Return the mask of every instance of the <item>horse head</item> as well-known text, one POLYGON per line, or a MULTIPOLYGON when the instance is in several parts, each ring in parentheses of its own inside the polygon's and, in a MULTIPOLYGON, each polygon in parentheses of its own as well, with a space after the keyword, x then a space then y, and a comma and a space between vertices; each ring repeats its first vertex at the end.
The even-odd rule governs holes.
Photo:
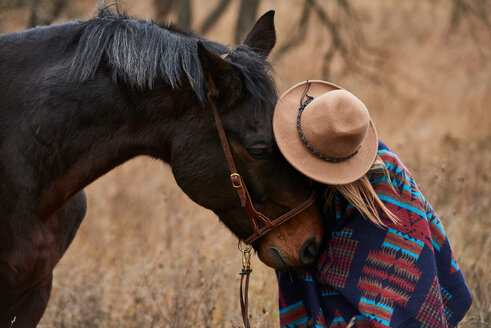
MULTIPOLYGON (((270 69, 267 58, 275 43, 274 12, 270 11, 259 19, 242 44, 229 53, 217 54, 199 42, 197 49, 207 92, 213 96, 226 133, 228 138, 237 168, 249 190, 255 208, 272 219, 276 218, 305 201, 311 193, 312 187, 309 181, 290 166, 282 156, 275 143, 272 127, 272 116, 277 98, 276 88, 269 73, 270 69)), ((240 239, 245 239, 253 233, 252 225, 235 192, 230 181, 230 175, 215 125, 209 123, 213 116, 210 106, 206 104, 198 110, 207 112, 208 120, 199 119, 204 113, 194 113, 195 119, 173 139, 170 161, 176 181, 186 194, 197 203, 215 212, 223 223, 240 239)), ((312 264, 316 258, 322 236, 322 224, 317 206, 311 206, 292 219, 269 232, 253 244, 261 260, 272 268, 283 269, 295 266, 312 264)))

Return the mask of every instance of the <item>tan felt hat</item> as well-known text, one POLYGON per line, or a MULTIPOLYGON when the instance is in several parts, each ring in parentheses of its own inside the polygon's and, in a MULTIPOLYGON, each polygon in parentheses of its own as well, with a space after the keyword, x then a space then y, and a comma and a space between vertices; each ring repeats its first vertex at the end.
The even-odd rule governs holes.
POLYGON ((292 87, 281 96, 276 105, 273 120, 273 129, 277 144, 284 157, 299 171, 312 179, 325 184, 336 185, 346 184, 356 181, 368 172, 376 157, 378 145, 377 132, 366 107, 358 98, 351 93, 331 83, 318 80, 307 80, 292 87))

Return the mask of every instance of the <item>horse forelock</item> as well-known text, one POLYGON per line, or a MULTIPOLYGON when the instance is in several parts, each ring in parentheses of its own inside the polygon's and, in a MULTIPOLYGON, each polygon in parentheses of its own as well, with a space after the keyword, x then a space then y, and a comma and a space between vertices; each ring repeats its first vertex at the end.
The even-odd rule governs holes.
POLYGON ((246 92, 246 97, 256 111, 261 110, 269 110, 271 114, 277 99, 277 92, 275 84, 271 75, 272 67, 268 61, 260 55, 245 45, 240 45, 230 53, 228 55, 226 60, 230 62, 232 66, 236 67, 241 72, 244 91, 246 92))

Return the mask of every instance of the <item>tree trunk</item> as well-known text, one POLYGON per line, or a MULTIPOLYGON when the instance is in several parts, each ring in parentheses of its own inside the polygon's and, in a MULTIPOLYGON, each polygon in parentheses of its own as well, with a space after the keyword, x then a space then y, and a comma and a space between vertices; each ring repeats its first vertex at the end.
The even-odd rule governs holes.
POLYGON ((39 14, 38 16, 39 10, 39 2, 37 1, 32 1, 28 3, 30 14, 28 22, 28 28, 30 28, 35 27, 39 25, 39 14))
POLYGON ((179 0, 178 3, 178 18, 177 22, 179 26, 186 29, 190 29, 191 28, 192 16, 192 12, 191 1, 189 0, 179 0))
POLYGON ((154 0, 153 3, 154 3, 155 13, 156 20, 159 22, 163 22, 166 21, 169 15, 173 8, 174 2, 173 0, 154 0))
POLYGON ((295 25, 299 27, 294 34, 290 35, 287 41, 281 45, 275 55, 275 59, 279 59, 281 57, 285 54, 290 50, 303 44, 306 39, 306 34, 307 34, 309 18, 313 7, 313 0, 304 0, 301 16, 299 22, 295 25))
POLYGON ((206 34, 215 24, 221 16, 224 13, 230 2, 230 0, 221 0, 220 2, 206 19, 199 30, 200 34, 206 34))
POLYGON ((244 35, 249 28, 251 28, 255 20, 257 11, 259 4, 260 0, 241 0, 239 15, 237 22, 235 33, 235 43, 237 44, 241 42, 244 35))
POLYGON ((68 1, 66 0, 55 0, 54 2, 53 0, 53 5, 51 17, 49 19, 50 21, 46 23, 49 24, 50 24, 59 17, 62 12, 66 6, 68 1))
POLYGON ((31 0, 28 4, 30 11, 30 15, 28 23, 28 27, 34 27, 40 25, 48 25, 58 18, 66 6, 67 4, 67 0, 56 0, 52 1, 51 7, 48 2, 49 1, 31 0), (44 8, 44 15, 40 14, 42 12, 41 7, 44 8))

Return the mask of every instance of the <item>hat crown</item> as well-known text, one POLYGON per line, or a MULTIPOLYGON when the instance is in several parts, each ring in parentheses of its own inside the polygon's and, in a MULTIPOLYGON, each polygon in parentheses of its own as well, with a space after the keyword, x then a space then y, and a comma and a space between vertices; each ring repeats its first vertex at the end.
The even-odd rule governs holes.
POLYGON ((359 179, 370 170, 377 155, 378 141, 377 132, 366 107, 360 100, 347 91, 329 82, 316 80, 309 80, 299 83, 289 89, 281 96, 276 105, 273 120, 273 129, 278 147, 289 163, 300 172, 312 179, 321 183, 332 185, 342 185, 350 183, 359 179))
POLYGON ((359 148, 367 132, 370 122, 370 117, 366 106, 355 96, 351 93, 345 90, 333 90, 322 95, 316 98, 306 106, 302 114, 301 121, 302 133, 309 144, 320 153, 331 158, 343 158, 351 155, 359 148))

